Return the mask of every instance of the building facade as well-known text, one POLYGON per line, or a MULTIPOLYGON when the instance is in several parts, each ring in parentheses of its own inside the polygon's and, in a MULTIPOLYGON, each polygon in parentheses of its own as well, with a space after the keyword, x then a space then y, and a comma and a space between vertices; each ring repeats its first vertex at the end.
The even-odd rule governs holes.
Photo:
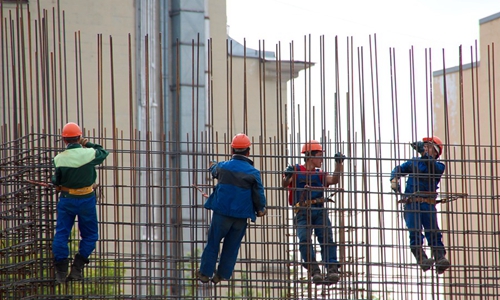
POLYGON ((433 84, 434 94, 434 134, 441 137, 446 144, 445 156, 448 166, 447 175, 441 187, 448 193, 465 193, 469 195, 442 207, 445 216, 442 221, 443 227, 450 234, 445 234, 452 264, 451 272, 445 278, 449 284, 445 289, 449 299, 490 299, 498 294, 497 279, 498 275, 498 238, 495 233, 499 228, 498 217, 491 214, 498 206, 498 179, 499 135, 497 123, 500 116, 497 101, 497 92, 500 87, 500 66, 498 59, 499 54, 497 45, 500 41, 500 12, 479 20, 480 37, 476 45, 462 48, 461 65, 434 72, 433 84), (455 295, 464 295, 459 298, 455 295))

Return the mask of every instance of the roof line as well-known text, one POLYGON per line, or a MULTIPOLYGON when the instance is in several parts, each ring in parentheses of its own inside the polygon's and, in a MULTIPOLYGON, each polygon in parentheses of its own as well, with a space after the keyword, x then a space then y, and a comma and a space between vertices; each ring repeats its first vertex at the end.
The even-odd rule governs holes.
POLYGON ((484 23, 486 23, 494 20, 500 18, 500 12, 497 13, 481 19, 480 18, 479 23, 480 25, 484 23))
MULTIPOLYGON (((433 77, 441 76, 445 74, 454 73, 460 71, 460 66, 455 66, 453 67, 447 68, 443 70, 438 70, 433 72, 433 77)), ((473 62, 475 63, 470 63, 462 65, 462 70, 465 70, 470 69, 479 65, 479 62, 473 62)))
POLYGON ((271 51, 261 51, 254 49, 246 47, 242 44, 235 40, 229 36, 228 35, 228 40, 232 48, 228 49, 228 54, 232 54, 233 56, 240 57, 244 57, 246 54, 246 57, 253 58, 262 58, 262 56, 265 58, 275 58, 275 52, 271 51))

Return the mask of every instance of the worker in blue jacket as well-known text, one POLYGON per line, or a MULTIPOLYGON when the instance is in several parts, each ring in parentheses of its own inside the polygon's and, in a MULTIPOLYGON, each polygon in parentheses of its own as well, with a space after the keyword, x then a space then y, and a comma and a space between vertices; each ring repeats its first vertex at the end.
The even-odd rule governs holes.
POLYGON ((96 195, 93 187, 97 177, 95 167, 103 162, 109 153, 100 145, 89 142, 86 138, 82 138, 82 131, 77 124, 70 122, 63 127, 62 136, 67 148, 53 159, 55 170, 52 182, 60 193, 57 208, 57 214, 56 231, 53 239, 52 250, 54 257, 54 265, 56 272, 56 282, 61 283, 75 280, 80 282, 83 278, 82 272, 85 265, 89 263, 89 256, 94 251, 98 237, 98 225, 96 205, 96 195), (70 273, 68 276, 69 256, 68 242, 77 215, 81 239, 78 252, 74 257, 70 273))
POLYGON ((437 274, 441 274, 450 267, 450 262, 445 258, 446 253, 437 219, 436 201, 438 185, 445 170, 445 165, 441 162, 437 160, 443 152, 443 143, 439 137, 434 136, 432 137, 426 137, 421 141, 412 144, 413 148, 422 155, 419 157, 415 157, 400 165, 395 167, 391 173, 391 187, 396 193, 400 193, 400 187, 399 178, 408 175, 403 201, 404 203, 404 217, 406 225, 409 231, 410 247, 412 253, 423 271, 429 270, 435 262, 437 274), (428 243, 431 248, 434 260, 428 258, 422 247, 424 236, 422 233, 422 227, 428 243))
POLYGON ((266 199, 260 173, 253 165, 253 161, 249 159, 251 141, 247 135, 240 133, 234 137, 231 144, 233 156, 231 160, 212 164, 209 170, 213 178, 218 179, 218 183, 204 205, 205 208, 213 211, 212 221, 209 229, 207 243, 201 257, 201 264, 197 274, 199 280, 204 283, 208 283, 214 272, 222 239, 224 239, 218 267, 216 272, 212 279, 215 284, 221 281, 230 279, 232 275, 241 243, 247 229, 247 219, 251 219, 252 223, 256 221, 256 216, 261 217, 266 214, 266 199))

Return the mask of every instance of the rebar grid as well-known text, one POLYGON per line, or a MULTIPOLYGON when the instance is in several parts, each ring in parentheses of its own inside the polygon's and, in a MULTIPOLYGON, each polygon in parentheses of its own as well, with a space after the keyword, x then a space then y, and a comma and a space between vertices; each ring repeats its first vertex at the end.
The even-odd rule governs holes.
MULTIPOLYGON (((111 36, 106 43, 99 34, 95 45, 82 45, 79 32, 66 42, 64 19, 58 8, 51 12, 39 9, 37 22, 31 28, 32 15, 23 10, 2 14, 0 59, 2 92, 0 132, 1 197, 0 299, 401 299, 495 299, 500 293, 498 175, 498 149, 495 117, 481 118, 479 90, 483 87, 475 80, 469 83, 461 76, 459 84, 471 84, 473 109, 460 109, 460 126, 451 119, 457 117, 449 111, 447 96, 436 106, 431 78, 432 62, 430 49, 425 51, 424 67, 416 62, 413 48, 408 53, 408 71, 396 64, 396 49, 389 49, 389 72, 381 74, 375 36, 370 38, 368 50, 355 45, 353 37, 346 40, 320 38, 319 45, 309 36, 300 44, 291 43, 287 51, 276 45, 276 60, 265 59, 265 42, 259 50, 257 70, 251 57, 233 55, 233 41, 227 40, 225 57, 226 78, 213 76, 217 67, 211 39, 207 43, 207 100, 199 94, 200 40, 193 37, 191 66, 178 66, 173 86, 159 88, 160 95, 171 93, 172 103, 160 103, 159 112, 145 100, 145 123, 138 128, 137 121, 135 72, 141 72, 145 87, 156 78, 149 78, 149 67, 139 71, 130 66, 133 56, 131 35, 126 46, 115 47, 111 36), (78 121, 85 129, 85 136, 110 150, 111 155, 99 169, 99 241, 82 283, 55 284, 50 244, 55 226, 57 198, 54 190, 47 185, 53 172, 51 158, 64 149, 58 133, 66 121, 78 121), (208 161, 230 159, 230 138, 240 131, 248 132, 252 140, 252 158, 262 175, 268 201, 268 215, 250 224, 241 247, 233 278, 217 285, 200 283, 195 277, 210 221, 210 213, 202 207, 215 182, 208 177, 208 161), (334 203, 327 203, 342 266, 340 283, 334 285, 314 285, 302 267, 286 190, 279 187, 286 164, 302 162, 300 147, 309 139, 320 140, 325 150, 323 169, 332 172, 334 152, 342 151, 347 157, 343 179, 339 185, 344 191, 332 197, 334 203), (439 189, 441 226, 452 267, 440 277, 433 271, 421 272, 409 251, 408 238, 398 197, 389 188, 389 175, 392 168, 415 155, 408 142, 438 133, 446 141, 455 140, 457 130, 460 143, 447 143, 441 160, 448 166, 439 189), (182 137, 179 123, 171 121, 186 103, 190 108, 191 132, 182 137), (184 98, 180 92, 180 68, 192 73, 192 94, 184 98), (96 51, 97 67, 82 64, 81 58, 84 51, 96 51), (208 109, 208 128, 198 128, 199 113, 205 105, 208 109), (97 97, 90 99, 91 91, 84 91, 87 80, 98 81, 97 97), (390 102, 379 96, 388 90, 378 82, 389 73, 390 102), (127 75, 119 77, 113 67, 119 64, 129 65, 127 75), (225 100, 217 99, 213 94, 220 88, 227 91, 225 100), (117 61, 117 51, 128 52, 128 61, 117 61), (118 99, 118 87, 129 95, 128 100, 118 99), (74 73, 66 73, 65 66, 76 63, 74 73), (257 91, 258 99, 249 99, 252 89, 257 91), (150 122, 154 114, 160 114, 157 124, 150 122), (73 55, 68 55, 70 44, 75 46, 73 55), (312 59, 319 51, 317 67, 312 59), (92 73, 89 80, 82 70, 92 73), (98 122, 89 126, 90 117, 98 122), (290 60, 280 58, 287 52, 290 60), (304 70, 298 78, 292 74, 304 70), (77 96, 67 96, 68 89, 77 96)), ((486 65, 491 67, 488 84, 497 85, 493 52, 486 65)), ((144 38, 146 66, 157 49, 149 49, 149 38, 144 38)), ((78 233, 76 229, 69 245, 73 254, 77 249, 78 233)), ((494 94, 487 99, 493 116, 497 116, 494 94)), ((463 106, 472 99, 462 93, 458 102, 463 106)), ((171 48, 179 53, 179 44, 171 48)), ((477 68, 470 75, 478 77, 477 68)))

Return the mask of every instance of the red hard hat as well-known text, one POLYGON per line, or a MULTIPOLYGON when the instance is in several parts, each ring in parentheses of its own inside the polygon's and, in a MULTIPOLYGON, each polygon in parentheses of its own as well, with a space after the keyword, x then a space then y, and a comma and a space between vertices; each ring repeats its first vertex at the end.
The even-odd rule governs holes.
POLYGON ((443 151, 444 145, 440 138, 436 136, 431 136, 433 137, 425 137, 423 138, 423 142, 430 142, 437 146, 439 150, 438 152, 439 156, 441 155, 443 151))
POLYGON ((63 127, 62 133, 62 137, 77 137, 82 135, 82 132, 80 127, 76 123, 70 122, 63 127))
POLYGON ((236 135, 235 135, 232 141, 231 146, 234 149, 246 149, 250 147, 251 146, 251 142, 249 138, 246 134, 240 133, 236 135))
POLYGON ((318 141, 314 140, 311 140, 303 145, 301 153, 305 153, 313 151, 319 151, 323 152, 322 146, 321 145, 318 141))

